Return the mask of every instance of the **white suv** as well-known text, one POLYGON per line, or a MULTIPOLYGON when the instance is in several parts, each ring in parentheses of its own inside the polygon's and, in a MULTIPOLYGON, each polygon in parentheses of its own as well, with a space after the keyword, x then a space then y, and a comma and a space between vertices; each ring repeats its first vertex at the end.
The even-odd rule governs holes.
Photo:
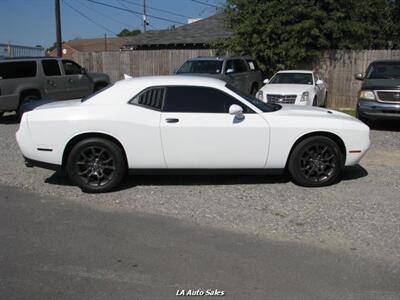
POLYGON ((257 92, 257 98, 267 103, 292 104, 315 106, 325 106, 327 97, 327 86, 321 74, 313 71, 301 70, 286 70, 277 72, 270 80, 264 80, 265 85, 257 92))

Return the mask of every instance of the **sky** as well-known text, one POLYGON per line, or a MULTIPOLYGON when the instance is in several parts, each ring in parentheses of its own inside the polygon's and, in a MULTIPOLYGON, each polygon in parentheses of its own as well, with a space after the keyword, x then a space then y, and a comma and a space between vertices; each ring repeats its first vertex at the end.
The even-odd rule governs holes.
MULTIPOLYGON (((87 38, 104 37, 104 33, 109 37, 113 36, 124 28, 133 29, 143 29, 143 19, 142 15, 109 7, 89 1, 94 1, 141 13, 143 12, 143 0, 60 0, 61 4, 62 39, 66 41, 76 38, 87 38)), ((47 48, 53 44, 56 38, 55 29, 55 7, 54 0, 0 0, 0 43, 9 43, 18 45, 31 46, 41 45, 47 48)), ((203 18, 215 14, 217 10, 216 6, 222 7, 225 0, 146 0, 147 14, 149 23, 148 30, 163 29, 173 25, 180 26, 190 18, 203 18)))

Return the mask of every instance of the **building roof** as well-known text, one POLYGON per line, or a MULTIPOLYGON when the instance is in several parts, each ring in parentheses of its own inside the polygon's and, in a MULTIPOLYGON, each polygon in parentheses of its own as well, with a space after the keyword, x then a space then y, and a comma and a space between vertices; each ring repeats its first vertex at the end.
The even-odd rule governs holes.
POLYGON ((189 48, 193 47, 198 48, 208 48, 212 42, 220 38, 224 38, 229 37, 232 33, 225 24, 225 16, 223 13, 219 13, 210 17, 188 24, 173 29, 149 31, 132 37, 127 37, 122 49, 127 50, 142 49, 189 48))
POLYGON ((87 52, 106 51, 104 50, 111 51, 115 51, 120 49, 120 48, 126 41, 125 39, 117 37, 109 37, 105 38, 76 39, 64 42, 63 44, 67 44, 70 47, 80 52, 87 52), (106 40, 106 45, 104 44, 106 40))

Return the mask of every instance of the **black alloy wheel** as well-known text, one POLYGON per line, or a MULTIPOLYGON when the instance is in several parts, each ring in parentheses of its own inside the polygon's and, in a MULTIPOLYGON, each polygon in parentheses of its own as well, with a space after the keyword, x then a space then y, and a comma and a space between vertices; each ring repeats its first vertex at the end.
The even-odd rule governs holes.
POLYGON ((74 181, 84 192, 107 192, 116 188, 121 182, 127 169, 124 155, 122 149, 114 143, 108 140, 100 138, 89 138, 91 139, 84 140, 75 145, 69 156, 67 164, 67 172, 72 181, 74 181))
POLYGON ((337 144, 332 140, 323 136, 315 136, 306 139, 301 142, 295 147, 289 160, 289 171, 294 181, 301 186, 316 187, 324 186, 332 184, 336 181, 341 171, 343 165, 341 152, 337 144))

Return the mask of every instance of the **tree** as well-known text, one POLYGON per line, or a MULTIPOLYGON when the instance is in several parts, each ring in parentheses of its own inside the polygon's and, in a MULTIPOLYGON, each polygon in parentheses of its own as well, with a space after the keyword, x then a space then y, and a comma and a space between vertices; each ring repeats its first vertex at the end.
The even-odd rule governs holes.
POLYGON ((130 31, 129 29, 124 28, 121 32, 116 35, 119 37, 123 37, 134 36, 140 34, 141 32, 140 30, 136 29, 130 31))
POLYGON ((279 69, 297 67, 303 65, 308 65, 322 54, 325 49, 380 49, 388 47, 388 42, 392 37, 393 33, 392 14, 393 9, 392 0, 366 0, 360 1, 338 0, 321 0, 317 1, 309 0, 227 0, 225 11, 228 25, 233 30, 233 35, 218 45, 234 53, 250 55, 257 59, 264 70, 271 73, 279 69))

